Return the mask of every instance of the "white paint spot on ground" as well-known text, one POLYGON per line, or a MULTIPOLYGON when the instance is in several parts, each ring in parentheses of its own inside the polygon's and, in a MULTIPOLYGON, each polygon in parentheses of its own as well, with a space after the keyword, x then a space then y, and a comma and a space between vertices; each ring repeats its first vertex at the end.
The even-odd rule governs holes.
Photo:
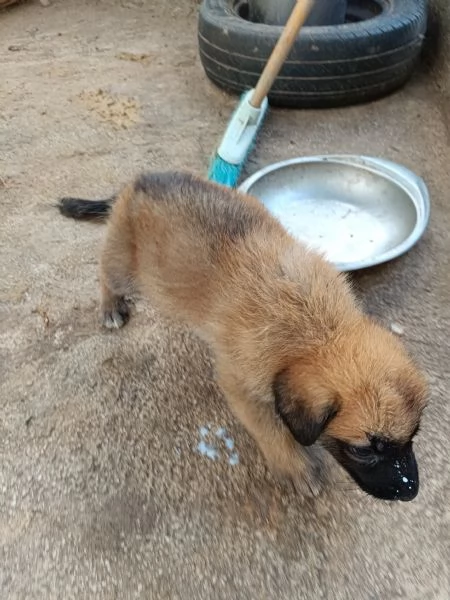
POLYGON ((230 455, 228 463, 233 466, 237 465, 239 462, 239 457, 236 451, 230 455))
POLYGON ((197 446, 197 450, 203 455, 213 460, 216 460, 219 456, 219 454, 216 448, 202 440, 197 446))
POLYGON ((200 440, 196 448, 197 452, 212 460, 220 459, 222 457, 226 458, 231 466, 239 465, 239 457, 238 452, 234 451, 235 443, 233 439, 227 435, 227 430, 223 427, 217 428, 215 432, 211 431, 211 425, 199 427, 200 440))
POLYGON ((234 440, 231 438, 228 437, 224 439, 225 445, 228 448, 226 449, 233 450, 234 448, 234 440))

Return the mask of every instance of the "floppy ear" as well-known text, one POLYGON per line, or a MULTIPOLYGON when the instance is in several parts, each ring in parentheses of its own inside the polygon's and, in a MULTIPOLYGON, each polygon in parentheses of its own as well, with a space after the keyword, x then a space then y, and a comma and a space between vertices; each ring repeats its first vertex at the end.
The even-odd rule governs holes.
POLYGON ((314 402, 314 398, 302 398, 300 393, 294 391, 289 381, 288 372, 284 371, 276 376, 273 383, 273 390, 275 401, 275 409, 277 413, 288 428, 297 442, 304 446, 309 446, 315 443, 333 417, 337 414, 337 407, 331 402, 324 403, 322 399, 317 398, 317 403, 314 402))

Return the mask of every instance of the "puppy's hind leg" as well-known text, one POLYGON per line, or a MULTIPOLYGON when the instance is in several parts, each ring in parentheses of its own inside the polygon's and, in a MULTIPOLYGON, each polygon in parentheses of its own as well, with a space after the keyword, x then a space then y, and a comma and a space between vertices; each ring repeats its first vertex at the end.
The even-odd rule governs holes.
POLYGON ((130 309, 125 297, 133 293, 133 285, 134 275, 133 271, 134 255, 134 247, 130 230, 125 223, 118 220, 110 223, 101 259, 101 271, 100 275, 101 283, 101 321, 104 327, 110 329, 119 328, 126 324, 130 316, 130 309))

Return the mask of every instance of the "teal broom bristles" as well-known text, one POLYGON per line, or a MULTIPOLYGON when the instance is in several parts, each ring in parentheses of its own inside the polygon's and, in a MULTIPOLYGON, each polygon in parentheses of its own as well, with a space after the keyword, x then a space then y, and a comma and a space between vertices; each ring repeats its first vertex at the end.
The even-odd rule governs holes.
POLYGON ((243 164, 234 165, 225 161, 217 153, 213 159, 212 159, 208 173, 208 179, 217 183, 230 187, 235 188, 242 172, 243 164))

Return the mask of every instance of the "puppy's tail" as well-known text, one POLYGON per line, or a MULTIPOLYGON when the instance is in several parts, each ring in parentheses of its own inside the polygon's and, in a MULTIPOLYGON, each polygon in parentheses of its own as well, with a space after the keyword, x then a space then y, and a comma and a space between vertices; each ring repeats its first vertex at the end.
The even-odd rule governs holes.
POLYGON ((67 217, 79 220, 96 220, 103 221, 107 219, 111 211, 113 204, 116 200, 116 196, 111 197, 103 200, 89 200, 78 198, 64 197, 59 200, 57 205, 61 214, 67 217))

